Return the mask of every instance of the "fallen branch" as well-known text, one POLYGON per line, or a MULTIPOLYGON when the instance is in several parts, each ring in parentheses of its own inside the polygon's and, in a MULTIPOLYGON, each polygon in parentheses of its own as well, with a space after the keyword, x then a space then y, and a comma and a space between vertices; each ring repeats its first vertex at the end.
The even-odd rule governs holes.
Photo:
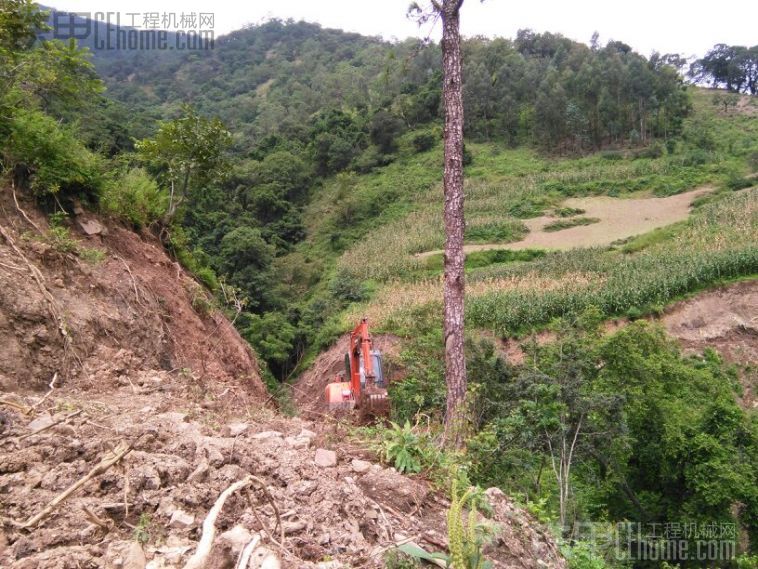
POLYGON ((55 383, 59 374, 56 371, 53 376, 49 385, 49 391, 36 403, 29 409, 29 413, 30 413, 43 404, 53 392, 55 387, 55 383))
POLYGON ((4 405, 15 409, 21 412, 22 414, 27 415, 31 410, 30 408, 21 403, 14 402, 9 400, 0 399, 0 405, 4 405))
POLYGON ((40 434, 43 432, 48 430, 57 425, 68 422, 69 420, 74 418, 82 413, 82 410, 78 410, 50 424, 35 431, 21 436, 18 440, 19 442, 23 440, 32 436, 40 434))
POLYGON ((248 476, 231 485, 225 490, 221 494, 210 510, 202 526, 202 534, 196 551, 184 566, 184 569, 203 569, 209 557, 216 532, 215 523, 227 499, 235 492, 249 485, 252 481, 252 477, 248 476))
POLYGON ((132 450, 133 446, 122 441, 117 447, 112 454, 106 456, 86 475, 57 496, 41 511, 23 523, 14 523, 14 525, 23 528, 29 528, 35 526, 48 517, 67 499, 79 489, 92 479, 102 474, 120 461, 132 450))
POLYGON ((128 264, 125 259, 121 255, 117 255, 118 259, 123 263, 130 277, 134 292, 136 301, 139 306, 145 307, 140 297, 136 281, 132 272, 128 264))

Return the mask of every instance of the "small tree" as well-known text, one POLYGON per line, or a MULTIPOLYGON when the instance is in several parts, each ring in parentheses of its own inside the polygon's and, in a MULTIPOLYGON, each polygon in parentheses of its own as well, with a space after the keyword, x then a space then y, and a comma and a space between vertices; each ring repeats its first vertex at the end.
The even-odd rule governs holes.
POLYGON ((161 179, 169 188, 170 195, 167 216, 168 220, 172 219, 178 208, 190 195, 192 189, 224 176, 226 165, 223 152, 231 142, 231 136, 219 119, 208 119, 197 114, 191 106, 185 105, 183 109, 183 116, 177 119, 162 123, 155 137, 137 142, 136 147, 141 158, 157 170, 161 179))

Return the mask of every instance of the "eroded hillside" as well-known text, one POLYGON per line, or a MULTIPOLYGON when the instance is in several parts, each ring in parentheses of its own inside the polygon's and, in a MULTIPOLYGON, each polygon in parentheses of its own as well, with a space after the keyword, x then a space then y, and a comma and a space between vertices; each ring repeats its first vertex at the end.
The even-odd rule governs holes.
MULTIPOLYGON (((284 418, 272 409, 259 377, 254 356, 225 317, 210 305, 203 289, 172 261, 150 235, 139 235, 81 210, 70 227, 55 229, 28 203, 15 204, 9 190, 2 191, 0 271, 3 394, 0 412, 0 500, 3 526, 0 535, 0 566, 16 568, 182 568, 199 549, 203 521, 223 491, 239 482, 245 489, 230 496, 216 521, 207 567, 235 567, 245 546, 259 539, 249 567, 381 567, 385 553, 397 543, 413 541, 431 550, 447 548, 445 517, 449 502, 422 478, 409 478, 373 462, 373 454, 344 442, 346 433, 339 424, 284 418)), ((487 551, 497 567, 565 567, 556 545, 538 523, 495 488, 486 492, 493 509, 490 522, 498 529, 487 551)))

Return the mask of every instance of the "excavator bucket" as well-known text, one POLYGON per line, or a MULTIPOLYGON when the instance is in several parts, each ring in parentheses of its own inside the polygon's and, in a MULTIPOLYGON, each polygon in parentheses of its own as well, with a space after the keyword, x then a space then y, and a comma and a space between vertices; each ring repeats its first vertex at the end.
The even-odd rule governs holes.
POLYGON ((375 417, 385 417, 389 415, 390 409, 390 401, 386 390, 382 389, 378 389, 375 391, 366 393, 363 398, 361 411, 362 410, 364 415, 375 417))

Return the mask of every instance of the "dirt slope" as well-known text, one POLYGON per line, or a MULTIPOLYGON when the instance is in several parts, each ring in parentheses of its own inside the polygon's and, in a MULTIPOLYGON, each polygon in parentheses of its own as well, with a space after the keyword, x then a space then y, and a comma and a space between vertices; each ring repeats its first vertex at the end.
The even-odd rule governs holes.
MULTIPOLYGON (((199 314, 193 306, 203 306, 202 289, 163 253, 158 243, 84 214, 80 220, 89 228, 108 224, 108 235, 78 236, 79 246, 103 249, 104 259, 91 265, 37 237, 33 222, 46 234, 45 220, 22 202, 30 218, 25 221, 6 192, 0 192, 0 419, 0 567, 18 569, 159 569, 183 566, 198 547, 204 518, 224 489, 253 475, 250 488, 231 495, 217 520, 208 569, 232 568, 251 535, 260 535, 261 543, 249 565, 292 568, 382 567, 384 551, 399 541, 412 540, 433 551, 446 547, 445 514, 449 504, 422 479, 406 477, 371 462, 371 455, 347 443, 339 424, 279 417, 267 404, 252 353, 223 316, 199 314), (85 483, 57 507, 45 508, 83 478, 85 483), (102 466, 121 452, 128 453, 110 467, 102 466), (91 480, 84 479, 99 464, 91 480)), ((553 541, 532 518, 494 488, 489 493, 498 532, 487 553, 497 568, 562 569, 566 567, 553 541)), ((393 342, 378 344, 389 353, 393 342)))
POLYGON ((256 398, 264 397, 264 391, 253 352, 226 319, 215 311, 198 312, 193 306, 207 306, 207 294, 180 266, 169 258, 154 238, 140 235, 85 214, 78 219, 89 227, 102 225, 106 233, 85 237, 75 222, 71 232, 79 248, 100 252, 96 262, 89 263, 65 251, 65 246, 57 245, 33 227, 32 222, 44 233, 48 231, 45 218, 35 213, 29 204, 20 204, 29 217, 29 222, 19 215, 7 191, 0 194, 0 223, 5 234, 0 240, 0 384, 4 389, 23 390, 46 389, 55 375, 58 386, 73 381, 81 388, 104 390, 115 384, 131 381, 136 371, 157 370, 192 376, 199 382, 234 380, 256 398))

